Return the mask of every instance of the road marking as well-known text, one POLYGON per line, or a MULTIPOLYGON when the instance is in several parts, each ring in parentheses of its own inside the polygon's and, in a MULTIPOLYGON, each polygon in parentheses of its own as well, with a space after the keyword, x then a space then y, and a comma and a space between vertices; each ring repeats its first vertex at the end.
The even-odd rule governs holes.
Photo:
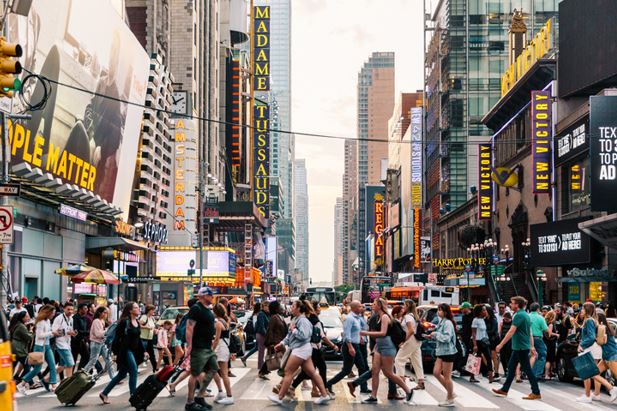
MULTIPOLYGON (((540 388, 542 393, 548 393, 569 404, 575 403, 577 409, 586 409, 592 411, 597 409, 604 410, 615 410, 615 408, 605 407, 600 404, 611 404, 610 402, 601 401, 600 402, 596 401, 587 404, 578 402, 575 401, 576 397, 583 395, 584 391, 582 388, 577 387, 575 388, 579 388, 579 392, 575 394, 549 386, 548 384, 544 384, 540 386, 540 388), (564 398, 567 394, 570 398, 564 398)), ((610 397, 603 394, 601 394, 603 398, 609 399, 610 401, 610 397)))
MULTIPOLYGON (((527 411, 562 411, 558 408, 556 408, 540 400, 523 400, 522 398, 528 395, 513 389, 509 389, 508 395, 505 399, 510 402, 527 411)), ((489 384, 487 380, 481 377, 480 383, 474 385, 478 386, 492 394, 492 388, 501 388, 501 384, 497 383, 489 384)))
MULTIPOLYGON (((501 408, 499 406, 491 402, 487 399, 478 394, 459 383, 453 382, 455 398, 455 402, 464 407, 478 408, 495 409, 501 408)), ((441 392, 446 393, 446 390, 433 375, 429 375, 426 379, 441 392)))

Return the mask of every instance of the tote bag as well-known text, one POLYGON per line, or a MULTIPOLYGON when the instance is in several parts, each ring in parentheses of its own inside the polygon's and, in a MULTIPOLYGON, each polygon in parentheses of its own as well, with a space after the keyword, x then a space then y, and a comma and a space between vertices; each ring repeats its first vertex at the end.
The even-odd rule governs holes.
POLYGON ((465 366, 465 370, 471 374, 476 375, 480 374, 481 360, 482 362, 481 357, 472 354, 468 356, 467 362, 465 366))
POLYGON ((599 374, 599 370, 590 352, 586 352, 572 359, 572 363, 580 379, 588 379, 593 377, 599 374))

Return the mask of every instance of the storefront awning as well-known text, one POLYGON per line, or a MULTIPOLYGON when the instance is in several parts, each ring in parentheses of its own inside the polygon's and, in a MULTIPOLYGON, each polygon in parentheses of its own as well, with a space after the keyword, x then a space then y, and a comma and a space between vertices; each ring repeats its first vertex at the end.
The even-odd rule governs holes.
POLYGON ((599 282, 617 282, 617 278, 599 277, 561 277, 557 280, 561 283, 578 283, 599 282))
POLYGON ((603 245, 613 248, 617 248, 617 212, 589 220, 578 223, 578 228, 586 234, 600 242, 603 245))
POLYGON ((147 250, 149 249, 145 243, 132 240, 120 237, 88 237, 86 241, 86 250, 98 250, 107 248, 111 248, 117 250, 129 251, 142 250, 147 250))

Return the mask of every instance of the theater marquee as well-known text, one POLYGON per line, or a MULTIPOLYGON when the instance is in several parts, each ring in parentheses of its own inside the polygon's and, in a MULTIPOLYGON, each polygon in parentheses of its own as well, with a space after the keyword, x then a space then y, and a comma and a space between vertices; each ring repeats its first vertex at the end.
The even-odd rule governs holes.
POLYGON ((551 167, 552 145, 552 115, 551 92, 546 90, 531 92, 531 118, 532 122, 531 129, 532 133, 533 185, 533 194, 546 194, 550 193, 551 187, 551 167))
POLYGON ((479 220, 490 220, 492 215, 493 207, 493 192, 492 169, 492 149, 491 144, 479 144, 479 166, 478 199, 478 216, 479 220))

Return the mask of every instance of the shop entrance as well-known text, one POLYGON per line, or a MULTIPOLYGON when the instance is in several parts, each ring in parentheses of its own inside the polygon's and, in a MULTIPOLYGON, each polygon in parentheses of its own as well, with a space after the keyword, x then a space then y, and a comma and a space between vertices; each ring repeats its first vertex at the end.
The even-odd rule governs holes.
POLYGON ((34 298, 33 297, 38 295, 38 278, 34 277, 25 277, 24 282, 24 290, 23 296, 25 296, 29 298, 30 299, 34 298))

